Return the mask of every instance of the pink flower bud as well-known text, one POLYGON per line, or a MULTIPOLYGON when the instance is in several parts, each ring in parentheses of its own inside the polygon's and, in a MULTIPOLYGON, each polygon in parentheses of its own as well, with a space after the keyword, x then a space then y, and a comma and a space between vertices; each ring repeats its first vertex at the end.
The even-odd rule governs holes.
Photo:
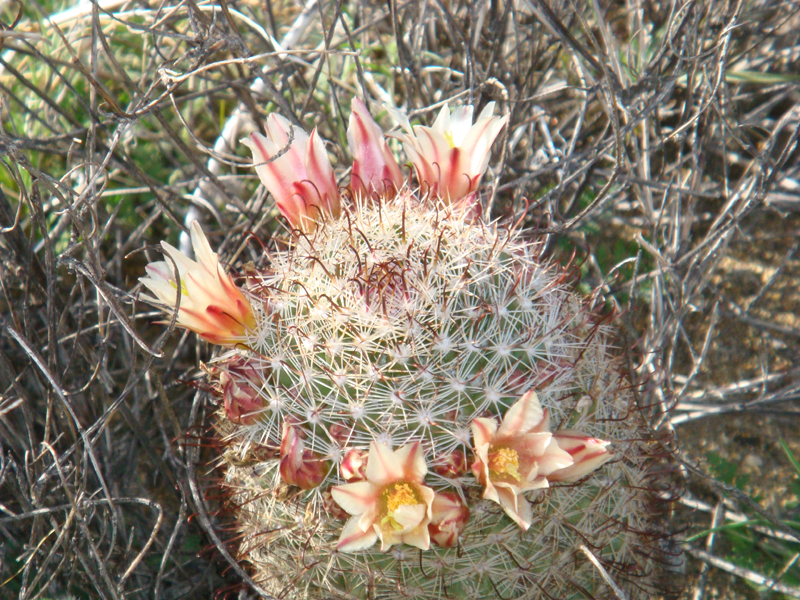
POLYGON ((342 478, 349 482, 361 481, 366 479, 366 472, 368 453, 358 449, 352 448, 346 452, 341 464, 340 469, 342 478))
POLYGON ((455 546, 461 533, 465 529, 470 513, 469 509, 456 492, 445 491, 435 495, 431 508, 432 515, 431 522, 428 527, 430 538, 439 545, 445 548, 450 548, 455 546))
POLYGON ((433 472, 443 477, 453 478, 463 476, 467 470, 467 461, 465 453, 459 449, 441 457, 433 463, 432 468, 433 472))
POLYGON ((237 424, 248 425, 255 422, 264 406, 263 399, 260 393, 262 374, 250 364, 242 360, 237 360, 228 364, 220 374, 219 380, 222 388, 223 403, 227 418, 237 424))
POLYGON ((357 98, 353 98, 347 135, 351 153, 354 158, 351 176, 351 189, 357 196, 366 197, 376 194, 383 197, 397 192, 402 186, 403 180, 401 171, 385 140, 384 134, 367 110, 366 106, 357 98))
POLYGON ((333 441, 334 441, 341 447, 345 447, 353 434, 353 429, 351 425, 350 427, 337 423, 332 423, 329 427, 329 433, 333 441))
POLYGON ((279 469, 281 477, 285 483, 296 486, 305 490, 319 486, 325 478, 329 470, 329 465, 321 456, 305 448, 305 444, 299 433, 299 428, 284 422, 280 453, 280 460, 279 469))
POLYGON ((256 171, 263 184, 274 197, 279 209, 293 227, 307 233, 315 230, 318 223, 327 218, 338 218, 341 211, 339 193, 331 164, 323 143, 314 129, 310 136, 300 128, 291 124, 286 118, 276 114, 270 114, 267 120, 267 137, 258 133, 253 133, 241 142, 251 148, 256 171))
POLYGON ((548 475, 547 479, 552 482, 562 481, 567 482, 574 482, 591 473, 614 457, 607 449, 611 442, 592 438, 578 431, 568 430, 561 430, 553 433, 553 437, 560 448, 568 453, 573 459, 573 465, 555 471, 548 475))

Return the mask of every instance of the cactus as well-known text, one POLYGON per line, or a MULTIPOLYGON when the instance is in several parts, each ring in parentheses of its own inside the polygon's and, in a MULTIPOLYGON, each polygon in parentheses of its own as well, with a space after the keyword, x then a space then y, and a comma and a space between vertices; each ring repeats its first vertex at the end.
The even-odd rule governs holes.
MULTIPOLYGON (((659 571, 652 540, 658 533, 650 498, 655 460, 623 368, 611 345, 612 331, 573 290, 563 270, 542 258, 542 246, 519 229, 478 217, 478 190, 492 142, 506 122, 487 109, 472 126, 472 109, 444 110, 431 128, 405 125, 405 150, 415 169, 417 188, 404 181, 379 129, 361 104, 355 100, 348 135, 357 166, 351 190, 334 199, 330 186, 331 170, 316 132, 288 135, 289 122, 269 117, 270 139, 254 133, 248 141, 257 171, 295 230, 285 249, 270 252, 262 268, 248 274, 237 293, 217 294, 209 311, 237 316, 227 330, 213 332, 227 349, 208 371, 221 399, 217 433, 225 441, 221 463, 238 531, 238 555, 264 590, 282 598, 560 598, 609 596, 611 591, 588 551, 628 593, 653 589, 659 571), (304 162, 303 181, 295 181, 291 161, 304 162)), ((156 302, 203 335, 168 289, 192 290, 174 280, 169 263, 160 263, 143 282, 159 292, 156 302)), ((192 311, 204 309, 193 296, 192 311)), ((181 281, 193 275, 184 268, 181 281)))

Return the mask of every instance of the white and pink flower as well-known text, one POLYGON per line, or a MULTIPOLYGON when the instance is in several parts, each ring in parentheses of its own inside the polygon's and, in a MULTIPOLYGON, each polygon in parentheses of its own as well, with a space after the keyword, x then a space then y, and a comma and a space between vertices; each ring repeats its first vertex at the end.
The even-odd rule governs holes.
POLYGON ((366 471, 366 480, 332 487, 331 492, 334 501, 352 516, 345 525, 337 546, 340 551, 351 552, 368 548, 380 539, 382 551, 396 544, 405 543, 427 551, 430 545, 430 537, 428 527, 432 517, 432 504, 435 495, 432 489, 422 484, 427 471, 421 445, 417 442, 406 445, 394 451, 384 445, 373 442, 370 447, 366 471))
POLYGON ((471 423, 476 457, 471 469, 476 477, 485 487, 483 497, 497 502, 521 528, 527 530, 532 523, 532 513, 530 504, 523 494, 527 491, 549 487, 549 480, 566 481, 582 476, 603 464, 609 458, 602 458, 596 453, 602 448, 604 452, 608 443, 583 436, 579 438, 577 432, 568 432, 561 447, 557 435, 550 432, 549 415, 542 409, 535 391, 527 392, 508 410, 499 426, 495 419, 477 418, 471 423))
POLYGON ((161 307, 170 315, 177 311, 177 325, 195 332, 204 340, 220 345, 230 347, 246 341, 246 331, 254 329, 256 322, 250 301, 234 283, 232 277, 220 266, 217 254, 213 252, 199 224, 195 220, 190 227, 192 244, 197 260, 192 260, 166 242, 162 242, 163 251, 171 260, 152 263, 146 266, 148 277, 139 278, 141 282, 155 296, 143 296, 144 300, 161 307), (180 299, 178 299, 178 280, 180 284, 180 299))
POLYGON ((268 116, 266 126, 268 137, 258 133, 253 133, 241 141, 252 150, 255 169, 261 181, 275 199, 279 209, 294 228, 306 233, 313 232, 319 223, 330 218, 337 218, 341 213, 340 197, 331 164, 323 143, 314 128, 310 136, 299 127, 293 125, 284 117, 273 113, 268 116))
POLYGON ((444 106, 431 127, 410 125, 401 115, 401 123, 407 133, 397 136, 403 141, 405 150, 414 167, 422 192, 439 198, 448 205, 469 207, 475 201, 480 179, 487 169, 492 144, 510 116, 493 116, 495 102, 490 102, 480 114, 476 123, 472 123, 473 107, 469 105, 450 110, 448 105, 444 106))
POLYGON ((351 175, 351 189, 356 196, 368 198, 375 194, 380 197, 385 197, 397 192, 403 186, 403 179, 400 167, 389 149, 382 130, 371 116, 363 102, 357 98, 353 98, 347 136, 351 153, 354 158, 351 175))

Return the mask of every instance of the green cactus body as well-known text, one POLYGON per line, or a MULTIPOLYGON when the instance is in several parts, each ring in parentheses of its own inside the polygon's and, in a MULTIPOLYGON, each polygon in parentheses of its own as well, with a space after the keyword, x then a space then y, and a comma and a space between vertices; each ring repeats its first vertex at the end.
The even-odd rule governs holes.
POLYGON ((653 526, 647 491, 653 460, 629 386, 609 346, 609 331, 593 317, 556 267, 541 261, 539 243, 525 239, 521 231, 473 220, 402 193, 391 201, 356 203, 312 233, 297 237, 287 249, 271 253, 263 274, 250 277, 245 285, 258 325, 249 332, 245 346, 220 357, 216 370, 251 388, 258 409, 251 418, 235 423, 220 413, 219 432, 226 442, 222 462, 240 537, 238 556, 250 566, 254 579, 275 596, 306 599, 355 598, 574 598, 611 596, 611 591, 579 547, 584 544, 634 597, 652 584, 655 565, 648 548, 653 526), (381 551, 380 544, 350 553, 336 549, 347 516, 331 499, 331 488, 347 483, 341 462, 352 448, 366 454, 374 441, 395 449, 419 441, 428 469, 423 484, 438 493, 454 493, 470 511, 453 547, 431 546, 425 550, 401 543, 381 551), (610 442, 613 460, 577 482, 561 482, 524 494, 532 504, 533 519, 526 532, 510 519, 498 504, 482 497, 484 487, 469 467, 475 456, 470 423, 477 417, 501 419, 522 393, 533 389, 549 414, 552 430, 574 429, 610 442), (279 470, 279 457, 264 460, 261 448, 280 448, 286 422, 296 429, 320 482, 306 490, 286 483, 279 470), (247 366, 249 376, 243 380, 232 364, 247 366))

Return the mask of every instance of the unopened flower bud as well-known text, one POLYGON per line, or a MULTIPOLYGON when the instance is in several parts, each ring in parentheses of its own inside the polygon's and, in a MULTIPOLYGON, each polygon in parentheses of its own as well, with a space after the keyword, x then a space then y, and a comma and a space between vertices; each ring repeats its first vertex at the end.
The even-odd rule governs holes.
POLYGON ((366 479, 366 470, 368 453, 354 448, 347 451, 341 463, 340 470, 342 478, 349 482, 361 481, 366 479))
POLYGON ((311 489, 320 485, 327 475, 329 468, 328 463, 319 455, 306 448, 303 440, 300 436, 298 428, 284 422, 280 453, 280 460, 279 469, 281 477, 285 483, 296 486, 304 490, 311 489))
POLYGON ((341 447, 345 447, 353 434, 353 428, 350 426, 343 425, 339 423, 332 423, 329 427, 329 433, 332 439, 341 447))
POLYGON ((465 453, 460 450, 455 450, 441 457, 433 463, 432 468, 433 472, 443 477, 453 478, 463 476, 467 470, 467 461, 465 453))
POLYGON ((264 406, 263 398, 260 394, 261 379, 261 373, 250 364, 241 360, 230 363, 220 374, 219 380, 222 387, 223 403, 227 418, 237 424, 248 425, 255 422, 264 406))
POLYGON ((435 495, 431 508, 432 515, 431 522, 428 526, 430 537, 437 544, 445 548, 451 548, 457 544, 459 536, 466 526, 470 513, 469 509, 456 492, 445 491, 435 495))

